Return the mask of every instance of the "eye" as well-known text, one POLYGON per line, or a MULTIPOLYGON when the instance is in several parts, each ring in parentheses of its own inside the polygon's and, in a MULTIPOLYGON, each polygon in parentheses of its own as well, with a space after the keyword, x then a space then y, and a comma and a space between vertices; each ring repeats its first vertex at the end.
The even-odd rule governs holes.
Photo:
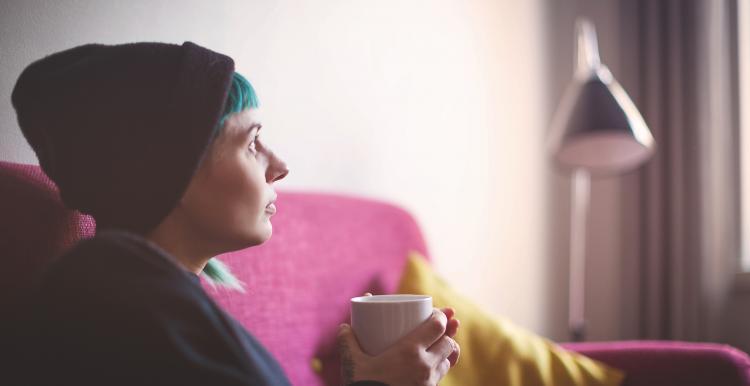
POLYGON ((256 144, 257 139, 258 141, 259 134, 256 134, 252 139, 249 145, 248 144, 248 149, 252 154, 256 154, 257 153, 256 144))

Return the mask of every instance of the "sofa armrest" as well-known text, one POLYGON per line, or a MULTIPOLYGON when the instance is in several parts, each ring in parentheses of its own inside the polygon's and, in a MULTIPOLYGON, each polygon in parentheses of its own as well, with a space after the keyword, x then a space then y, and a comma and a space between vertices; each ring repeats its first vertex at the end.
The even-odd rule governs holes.
POLYGON ((694 386, 704 385, 721 386, 750 385, 750 359, 746 353, 727 345, 708 343, 694 343, 674 341, 623 341, 618 342, 567 343, 560 345, 569 350, 577 352, 624 371, 626 376, 623 386, 647 386, 651 385, 672 386, 694 386))

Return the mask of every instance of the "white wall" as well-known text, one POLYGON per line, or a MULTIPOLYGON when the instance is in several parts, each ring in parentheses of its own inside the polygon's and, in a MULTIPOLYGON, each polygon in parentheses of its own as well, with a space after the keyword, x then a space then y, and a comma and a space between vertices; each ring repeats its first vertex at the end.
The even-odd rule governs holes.
POLYGON ((21 162, 37 162, 20 133, 10 101, 11 90, 23 66, 46 54, 87 42, 118 43, 146 40, 180 43, 188 39, 234 57, 239 70, 256 86, 264 109, 264 136, 289 163, 292 173, 280 187, 346 192, 394 201, 411 211, 422 225, 437 266, 455 286, 495 312, 502 313, 538 332, 549 333, 552 324, 565 319, 550 316, 545 294, 560 291, 548 286, 551 267, 547 263, 543 139, 549 113, 544 89, 543 16, 542 1, 444 0, 391 1, 337 0, 295 1, 81 1, 49 1, 7 0, 0 3, 0 159, 21 162))

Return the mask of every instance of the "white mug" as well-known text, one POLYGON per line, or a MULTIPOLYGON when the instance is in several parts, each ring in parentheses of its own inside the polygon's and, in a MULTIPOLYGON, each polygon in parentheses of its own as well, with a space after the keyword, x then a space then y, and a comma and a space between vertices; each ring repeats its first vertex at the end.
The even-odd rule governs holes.
POLYGON ((431 296, 423 295, 377 295, 351 298, 351 326, 363 351, 370 355, 378 355, 427 320, 431 316, 433 309, 431 296))

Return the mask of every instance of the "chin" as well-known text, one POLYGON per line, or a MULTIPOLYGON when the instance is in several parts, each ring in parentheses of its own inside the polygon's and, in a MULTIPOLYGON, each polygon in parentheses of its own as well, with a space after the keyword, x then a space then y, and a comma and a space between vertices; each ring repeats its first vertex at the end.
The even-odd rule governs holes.
POLYGON ((272 235, 272 226, 269 222, 258 227, 247 234, 244 241, 246 245, 245 248, 260 245, 264 243, 270 239, 272 235))
POLYGON ((264 243, 270 239, 272 235, 272 228, 269 226, 267 230, 265 231, 259 236, 258 241, 256 245, 259 245, 264 243))
POLYGON ((272 225, 269 219, 252 224, 237 224, 229 229, 225 229, 223 233, 225 242, 226 242, 225 248, 229 249, 232 251, 240 250, 263 244, 271 238, 272 234, 272 225))

